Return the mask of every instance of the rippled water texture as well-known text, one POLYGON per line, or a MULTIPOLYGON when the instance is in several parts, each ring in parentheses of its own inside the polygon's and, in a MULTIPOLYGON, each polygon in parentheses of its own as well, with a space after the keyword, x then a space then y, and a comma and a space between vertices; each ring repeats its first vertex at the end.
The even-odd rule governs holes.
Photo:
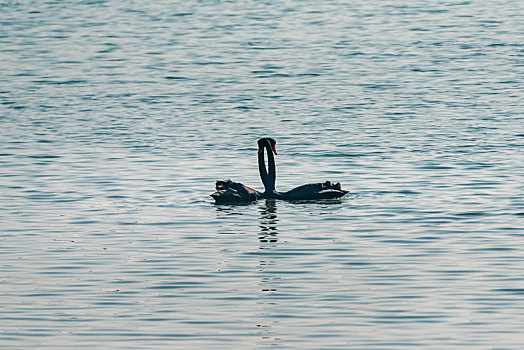
POLYGON ((524 349, 524 203, 523 199, 524 161, 524 16, 522 1, 166 1, 22 1, 0 2, 0 348, 11 349, 432 349, 524 349), (256 139, 267 135, 277 139, 277 188, 283 191, 308 182, 339 181, 352 193, 337 201, 311 202, 262 201, 238 206, 214 205, 211 198, 215 180, 228 178, 262 190, 258 175, 256 139))

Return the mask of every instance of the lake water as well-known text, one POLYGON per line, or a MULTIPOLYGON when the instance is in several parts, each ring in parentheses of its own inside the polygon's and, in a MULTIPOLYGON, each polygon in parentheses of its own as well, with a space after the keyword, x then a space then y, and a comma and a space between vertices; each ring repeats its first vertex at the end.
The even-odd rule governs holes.
POLYGON ((426 1, 154 1, 21 1, 0 2, 0 349, 524 349, 524 6, 522 1, 426 1), (214 205, 211 196, 215 180, 229 178, 260 190, 256 140, 266 135, 277 139, 277 189, 284 190, 309 182, 338 181, 352 193, 337 201, 304 202, 262 201, 244 205, 214 205))

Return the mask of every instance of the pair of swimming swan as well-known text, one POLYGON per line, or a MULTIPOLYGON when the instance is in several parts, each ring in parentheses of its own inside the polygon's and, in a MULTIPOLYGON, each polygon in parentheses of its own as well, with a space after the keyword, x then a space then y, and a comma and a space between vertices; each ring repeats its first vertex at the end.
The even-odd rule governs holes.
POLYGON ((277 155, 276 148, 276 141, 271 138, 262 138, 258 140, 258 162, 260 175, 265 188, 263 193, 253 189, 240 183, 229 180, 220 180, 216 182, 216 192, 211 195, 215 200, 216 203, 235 203, 255 201, 259 199, 268 198, 287 200, 304 200, 327 199, 338 198, 344 196, 348 191, 342 189, 340 183, 334 184, 330 182, 308 184, 300 186, 286 192, 279 192, 275 190, 276 174, 275 158, 273 154, 277 155), (268 169, 266 169, 265 158, 266 150, 268 157, 268 169))

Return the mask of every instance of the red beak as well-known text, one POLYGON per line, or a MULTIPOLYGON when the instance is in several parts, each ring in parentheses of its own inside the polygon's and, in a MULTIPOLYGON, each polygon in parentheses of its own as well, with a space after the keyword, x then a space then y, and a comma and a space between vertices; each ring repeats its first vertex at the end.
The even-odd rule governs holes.
MULTIPOLYGON (((277 155, 276 146, 277 145, 271 145, 272 150, 275 154, 276 155, 277 155)), ((261 147, 259 146, 258 150, 258 154, 261 154, 263 152, 264 148, 265 147, 261 147)))

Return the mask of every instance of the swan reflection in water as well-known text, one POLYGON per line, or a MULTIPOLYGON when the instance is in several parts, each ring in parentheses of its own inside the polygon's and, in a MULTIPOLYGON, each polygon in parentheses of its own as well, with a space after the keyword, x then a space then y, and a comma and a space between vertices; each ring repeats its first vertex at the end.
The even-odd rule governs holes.
MULTIPOLYGON (((280 283, 281 277, 278 273, 275 274, 277 262, 274 258, 270 251, 278 248, 278 226, 279 220, 277 214, 277 208, 275 199, 266 199, 265 201, 259 202, 257 207, 259 214, 257 235, 259 242, 258 250, 260 251, 258 263, 256 270, 261 274, 260 281, 260 290, 263 294, 277 292, 277 285, 280 283)), ((235 205, 217 206, 217 218, 225 222, 219 226, 218 234, 243 234, 250 233, 238 228, 237 219, 246 216, 253 212, 254 204, 233 204, 235 205)))
MULTIPOLYGON (((258 238, 261 243, 277 243, 278 226, 277 228, 278 222, 276 202, 274 199, 267 199, 263 202, 259 202, 257 206, 259 214, 258 221, 259 232, 258 233, 258 238)), ((218 232, 220 234, 243 234, 248 233, 244 230, 240 229, 237 223, 234 223, 230 220, 224 221, 224 219, 233 218, 247 218, 251 213, 255 203, 237 203, 233 204, 223 205, 216 206, 217 213, 217 217, 223 224, 219 225, 218 232)), ((260 249, 266 249, 267 247, 261 246, 260 249)))
POLYGON ((277 214, 277 208, 275 199, 268 198, 264 202, 260 202, 258 207, 259 215, 259 225, 260 231, 258 234, 260 254, 258 265, 258 272, 260 280, 259 285, 260 294, 258 298, 259 307, 256 314, 257 318, 260 320, 257 326, 259 333, 262 342, 276 346, 280 345, 278 334, 278 323, 272 315, 278 314, 282 306, 274 297, 282 283, 282 278, 278 261, 272 253, 278 248, 278 226, 279 220, 277 214))
MULTIPOLYGON (((284 205, 281 210, 289 206, 295 209, 315 208, 320 215, 324 212, 338 210, 343 203, 341 199, 333 199, 321 201, 317 200, 307 202, 301 201, 291 204, 287 204, 272 198, 268 198, 259 202, 239 203, 216 206, 217 212, 217 218, 221 224, 218 231, 219 234, 239 234, 248 236, 243 239, 230 241, 238 246, 231 248, 229 240, 225 240, 224 249, 225 258, 222 264, 224 270, 228 269, 231 260, 236 270, 240 266, 244 266, 241 272, 249 282, 247 287, 256 302, 250 312, 250 316, 257 320, 257 334, 260 338, 260 343, 269 345, 273 348, 281 345, 281 334, 279 320, 275 315, 280 315, 284 306, 279 296, 285 292, 286 287, 290 282, 290 275, 283 276, 283 262, 278 258, 286 248, 286 240, 279 240, 279 234, 287 233, 278 216, 278 205, 284 205), (258 245, 254 238, 255 231, 258 239, 258 245), (238 263, 239 251, 242 264, 238 263), (246 258, 246 248, 249 253, 246 258)), ((239 290, 245 292, 244 288, 239 290)))
MULTIPOLYGON (((271 199, 267 198, 264 204, 259 205, 260 219, 260 228, 259 239, 261 243, 277 243, 278 226, 277 228, 278 221, 275 199, 271 199)), ((267 247, 261 246, 261 249, 267 249, 267 247)))

